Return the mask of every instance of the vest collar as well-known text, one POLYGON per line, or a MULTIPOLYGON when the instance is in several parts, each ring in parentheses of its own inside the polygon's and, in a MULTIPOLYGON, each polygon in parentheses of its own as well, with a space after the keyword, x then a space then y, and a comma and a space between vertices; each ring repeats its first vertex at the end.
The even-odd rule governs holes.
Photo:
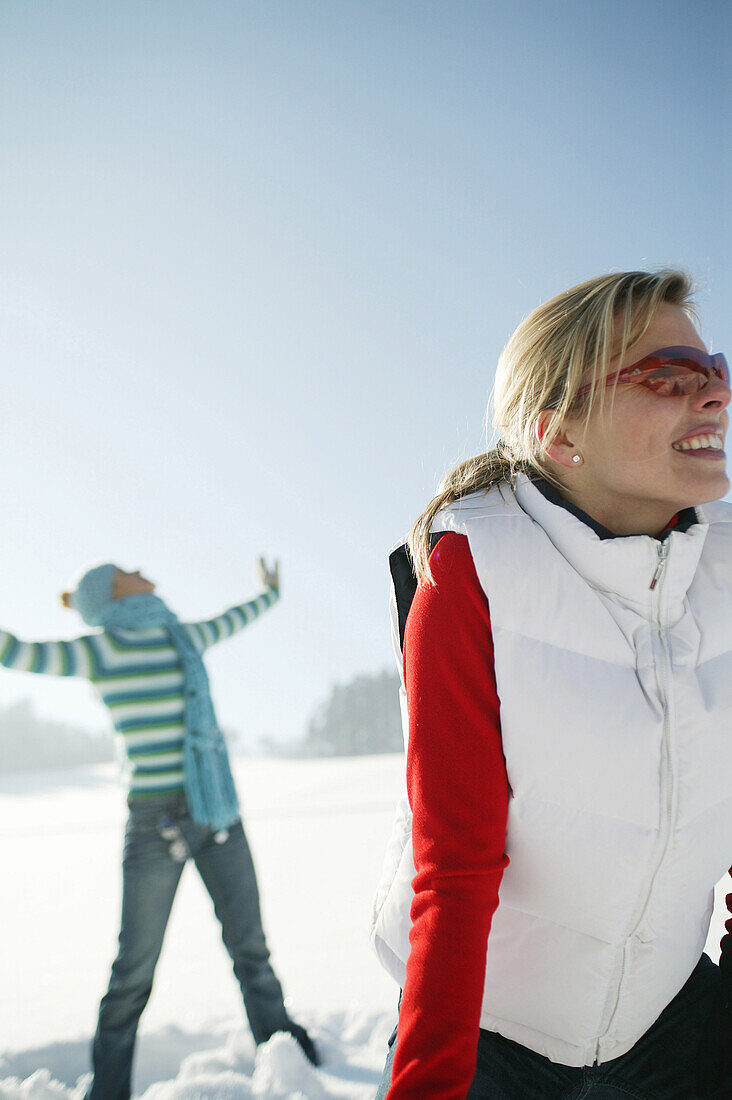
POLYGON ((654 591, 651 587, 659 562, 661 546, 665 546, 667 552, 663 581, 657 588, 657 592, 663 591, 663 602, 677 613, 696 572, 709 524, 698 518, 684 531, 671 529, 662 542, 648 535, 633 535, 613 538, 603 537, 572 510, 551 501, 524 474, 517 478, 515 493, 518 504, 544 531, 557 550, 593 587, 617 596, 649 614, 652 610, 654 591))
MULTIPOLYGON (((554 485, 544 478, 534 477, 531 481, 550 502, 566 509, 595 531, 601 540, 616 538, 633 537, 618 534, 605 527, 584 511, 570 502, 564 499, 554 485)), ((659 537, 663 541, 672 530, 685 532, 698 521, 696 512, 694 508, 689 507, 681 510, 675 515, 659 537)))

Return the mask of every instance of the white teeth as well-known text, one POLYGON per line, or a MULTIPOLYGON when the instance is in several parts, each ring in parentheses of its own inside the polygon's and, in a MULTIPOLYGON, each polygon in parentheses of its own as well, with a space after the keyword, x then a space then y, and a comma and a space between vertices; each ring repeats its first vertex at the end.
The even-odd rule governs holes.
POLYGON ((703 449, 722 450, 723 446, 723 439, 721 435, 702 435, 677 443, 673 443, 673 448, 680 451, 685 451, 703 449))

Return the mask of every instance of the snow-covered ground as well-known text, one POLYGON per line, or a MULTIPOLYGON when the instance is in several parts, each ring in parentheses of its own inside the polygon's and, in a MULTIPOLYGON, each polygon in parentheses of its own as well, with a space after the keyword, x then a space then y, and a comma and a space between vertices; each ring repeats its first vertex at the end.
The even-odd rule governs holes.
MULTIPOLYGON (((404 772, 402 756, 391 755, 353 759, 305 761, 237 759, 236 776, 261 888, 265 928, 292 1015, 307 1025, 324 1056, 324 1066, 314 1071, 290 1037, 276 1036, 256 1054, 209 898, 193 867, 187 865, 175 904, 151 999, 142 1021, 136 1059, 135 1090, 147 1100, 236 1100, 249 1097, 363 1100, 374 1097, 396 1015, 397 988, 380 967, 367 942, 370 908, 404 772)), ((120 856, 125 807, 114 766, 0 777, 0 888, 2 899, 2 935, 0 939, 0 1099, 37 1100, 81 1097, 88 1078, 88 1047, 116 945, 120 896, 120 856)))
MULTIPOLYGON (((403 760, 399 755, 351 759, 300 761, 239 759, 236 774, 262 892, 265 923, 276 969, 284 984, 291 1013, 310 1029, 324 1056, 324 1066, 313 1070, 290 1038, 279 1035, 255 1053, 209 898, 192 867, 187 867, 175 905, 152 997, 141 1024, 135 1076, 136 1094, 146 1100, 244 1100, 250 1098, 330 1100, 372 1100, 396 1016, 396 989, 371 953, 367 937, 370 906, 401 785, 403 760)), ((120 888, 119 864, 125 809, 114 766, 0 777, 0 879, 2 895, 2 935, 0 939, 0 1100, 80 1100, 88 1079, 88 1046, 116 945, 120 888)), ((707 947, 715 959, 722 930, 722 886, 707 947)))

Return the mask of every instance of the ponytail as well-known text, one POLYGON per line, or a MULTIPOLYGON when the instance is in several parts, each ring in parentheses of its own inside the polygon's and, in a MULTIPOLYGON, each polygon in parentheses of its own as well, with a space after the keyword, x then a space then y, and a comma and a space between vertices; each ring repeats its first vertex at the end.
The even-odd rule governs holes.
POLYGON ((417 576, 433 584, 433 579, 429 566, 429 535, 433 520, 440 511, 456 501, 472 493, 489 490, 495 485, 503 482, 513 484, 518 474, 527 469, 528 464, 514 461, 502 440, 498 445, 486 452, 469 458, 453 469, 441 482, 437 493, 411 528, 407 541, 409 550, 417 576))

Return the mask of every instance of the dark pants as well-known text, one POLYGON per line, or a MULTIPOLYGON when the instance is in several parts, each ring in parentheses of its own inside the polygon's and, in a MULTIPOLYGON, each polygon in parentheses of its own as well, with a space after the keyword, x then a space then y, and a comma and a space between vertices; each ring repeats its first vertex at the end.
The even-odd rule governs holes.
POLYGON ((217 843, 212 832, 195 824, 187 814, 184 798, 132 801, 124 844, 122 914, 118 954, 113 966, 108 990, 101 1002, 97 1030, 92 1047, 94 1078, 86 1100, 126 1100, 130 1095, 133 1052, 139 1019, 151 993, 154 972, 185 858, 190 854, 214 903, 215 913, 221 924, 224 944, 231 955, 255 1042, 260 1043, 289 1025, 280 984, 272 969, 261 921, 257 883, 249 847, 240 821, 230 828, 228 837, 217 843))
MULTIPOLYGON (((561 1065, 495 1033, 480 1030, 475 1076, 467 1096, 469 1100, 585 1100, 623 1100, 694 1100, 698 1095, 696 1080, 699 1043, 711 1009, 721 1008, 719 969, 705 954, 685 985, 652 1026, 625 1055, 597 1066, 577 1068, 561 1065)), ((395 1030, 390 1041, 390 1048, 376 1100, 383 1100, 389 1088, 397 1034, 395 1030)), ((717 1100, 732 1100, 732 1079, 727 1079, 714 1094, 717 1100)), ((721 1061, 726 1052, 720 1048, 716 1054, 721 1061)))

